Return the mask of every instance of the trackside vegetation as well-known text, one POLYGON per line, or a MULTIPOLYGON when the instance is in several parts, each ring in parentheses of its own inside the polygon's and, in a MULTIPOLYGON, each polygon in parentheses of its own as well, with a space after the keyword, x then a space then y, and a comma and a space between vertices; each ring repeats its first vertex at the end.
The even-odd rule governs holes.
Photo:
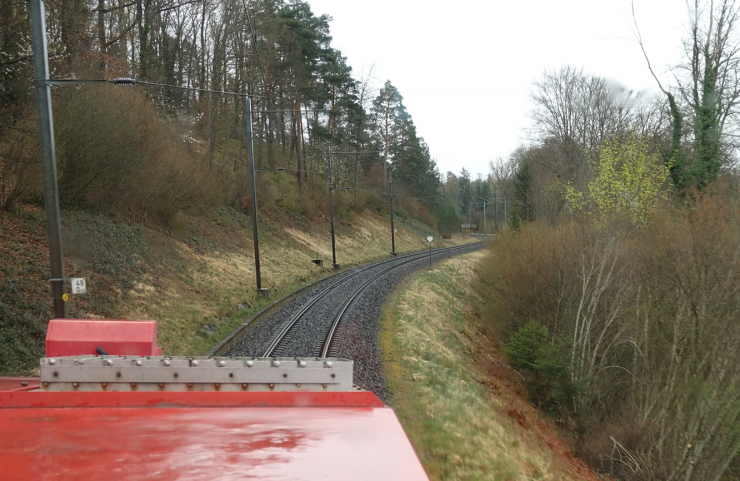
POLYGON ((482 301, 482 291, 478 291, 470 281, 486 254, 478 252, 448 260, 414 276, 387 304, 382 322, 381 345, 391 401, 431 480, 489 480, 560 479, 591 480, 595 479, 583 463, 573 458, 563 441, 556 437, 552 427, 527 404, 519 374, 508 366, 497 342, 493 341, 476 308, 482 301))
MULTIPOLYGON (((740 369, 740 309, 740 183, 737 134, 740 124, 737 86, 740 58, 737 54, 740 5, 733 1, 706 2, 697 0, 688 5, 684 58, 672 67, 672 85, 662 85, 656 76, 657 96, 630 90, 616 82, 568 66, 546 71, 532 84, 531 143, 491 164, 494 187, 513 198, 507 231, 498 233, 478 271, 485 322, 501 337, 504 353, 524 378, 530 400, 556 420, 573 441, 575 452, 599 472, 620 480, 668 480, 675 481, 736 480, 740 474, 740 369)), ((655 58, 645 66, 652 72, 655 58)), ((643 46, 637 24, 636 39, 643 46)))

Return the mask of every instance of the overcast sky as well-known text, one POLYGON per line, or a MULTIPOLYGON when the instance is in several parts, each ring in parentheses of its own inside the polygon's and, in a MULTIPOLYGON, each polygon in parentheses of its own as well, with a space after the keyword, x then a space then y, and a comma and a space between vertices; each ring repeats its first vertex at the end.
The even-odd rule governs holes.
MULTIPOLYGON (((489 174, 488 161, 499 157, 506 158, 518 146, 527 142, 530 85, 546 70, 568 65, 618 81, 630 89, 658 91, 634 36, 630 0, 490 0, 486 1, 390 0, 308 0, 315 15, 331 15, 332 46, 342 51, 358 79, 373 66, 374 85, 378 89, 388 79, 398 88, 420 136, 424 137, 441 172, 459 173, 464 165, 474 177, 489 174)), ((652 63, 662 82, 670 82, 669 68, 681 59, 680 40, 686 30, 687 8, 684 0, 634 0, 637 20, 652 63)))

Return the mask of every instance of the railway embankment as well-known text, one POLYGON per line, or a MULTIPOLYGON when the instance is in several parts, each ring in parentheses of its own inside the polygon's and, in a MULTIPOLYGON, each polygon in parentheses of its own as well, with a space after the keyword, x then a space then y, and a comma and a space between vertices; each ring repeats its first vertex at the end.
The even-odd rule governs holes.
MULTIPOLYGON (((64 210, 62 214, 66 277, 85 277, 88 291, 85 295, 71 296, 67 304, 67 317, 153 319, 159 322, 159 341, 165 353, 183 355, 202 355, 235 328, 275 300, 307 284, 333 274, 329 215, 304 216, 275 206, 267 206, 260 211, 259 224, 262 284, 271 290, 269 301, 255 293, 254 249, 251 217, 241 210, 221 206, 207 216, 180 214, 168 220, 131 223, 122 218, 84 210, 64 210), (316 265, 313 260, 323 260, 323 266, 316 265)), ((23 204, 13 213, 0 213, 0 335, 0 375, 20 375, 33 374, 43 353, 46 324, 51 315, 48 251, 43 208, 23 204)), ((336 256, 342 270, 391 256, 390 220, 387 214, 366 210, 360 213, 350 213, 336 219, 336 256)), ((399 254, 427 249, 426 235, 435 235, 435 247, 471 242, 477 239, 458 238, 438 243, 436 232, 427 225, 410 217, 396 216, 395 248, 399 254)))
POLYGON ((552 421, 543 416, 528 402, 526 387, 519 374, 509 366, 495 335, 484 322, 476 306, 482 303, 482 294, 476 288, 477 266, 488 253, 479 251, 447 260, 426 271, 421 271, 401 287, 387 303, 381 322, 380 344, 391 405, 395 410, 431 479, 494 479, 593 480, 598 479, 583 462, 575 458, 566 444, 558 435, 552 421))

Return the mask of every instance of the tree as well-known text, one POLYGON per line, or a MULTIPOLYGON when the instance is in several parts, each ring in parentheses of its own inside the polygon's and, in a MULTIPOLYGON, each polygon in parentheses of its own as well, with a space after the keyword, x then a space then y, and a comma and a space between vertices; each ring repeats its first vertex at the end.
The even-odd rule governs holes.
POLYGON ((533 178, 529 163, 524 163, 515 174, 514 187, 514 200, 510 219, 510 223, 513 228, 518 228, 521 223, 534 220, 534 212, 531 200, 531 187, 533 178))
MULTIPOLYGON (((668 99, 672 121, 671 149, 664 151, 664 162, 671 163, 671 175, 674 185, 681 190, 691 187, 704 188, 718 176, 723 165, 728 162, 729 151, 739 146, 735 140, 740 129, 738 102, 740 98, 740 46, 736 40, 740 8, 733 0, 709 1, 695 0, 690 8, 689 33, 683 42, 685 61, 676 68, 677 92, 671 92, 664 87, 654 73, 638 29, 636 34, 651 73, 660 89, 668 99), (693 130, 693 154, 691 158, 682 145, 685 119, 693 130)), ((633 21, 637 23, 633 4, 633 21)))
POLYGON ((728 120, 737 114, 735 105, 740 97, 740 75, 737 71, 740 67, 740 46, 732 42, 740 12, 734 1, 728 0, 703 5, 699 0, 695 0, 693 15, 690 21, 690 34, 684 45, 688 63, 682 67, 688 73, 688 82, 679 83, 680 94, 692 109, 694 116, 694 134, 697 153, 692 166, 690 166, 687 173, 695 186, 702 188, 715 179, 719 173, 722 163, 722 134, 728 120))
POLYGON ((659 154, 649 154, 647 141, 632 137, 626 140, 614 139, 604 144, 601 149, 600 161, 595 167, 597 174, 595 179, 589 185, 591 196, 602 214, 624 214, 635 225, 644 224, 659 201, 667 196, 667 183, 670 173, 670 165, 663 164, 659 154))
POLYGON ((460 205, 460 212, 464 214, 468 212, 469 206, 472 196, 471 188, 470 183, 470 173, 463 167, 461 171, 460 176, 458 179, 459 191, 460 205))
POLYGON ((402 97, 396 88, 387 80, 373 103, 373 112, 375 116, 375 122, 378 133, 381 138, 381 144, 383 147, 383 169, 387 177, 387 171, 389 152, 389 146, 392 139, 392 126, 395 121, 398 108, 402 101, 402 97))

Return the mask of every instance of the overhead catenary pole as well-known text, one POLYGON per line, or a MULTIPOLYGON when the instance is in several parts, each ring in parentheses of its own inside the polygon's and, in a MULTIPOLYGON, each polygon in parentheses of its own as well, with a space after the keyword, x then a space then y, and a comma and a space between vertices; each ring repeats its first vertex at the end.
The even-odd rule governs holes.
POLYGON ((331 158, 330 147, 331 146, 327 145, 327 160, 328 182, 330 202, 331 235, 332 245, 332 253, 333 265, 334 269, 339 269, 340 265, 336 263, 335 243, 335 225, 334 220, 333 197, 333 186, 331 170, 331 158))
POLYGON ((430 265, 429 263, 429 268, 432 269, 432 258, 431 254, 432 248, 432 241, 429 241, 429 259, 430 265))
POLYGON ((392 246, 392 250, 391 255, 396 256, 397 254, 395 250, 395 236, 394 221, 393 198, 393 191, 392 170, 389 174, 390 198, 391 222, 392 246))
POLYGON ((247 96, 245 100, 246 112, 247 142, 248 158, 248 162, 251 180, 251 192, 254 246, 255 256, 256 286, 257 290, 261 292, 267 298, 267 289, 263 290, 261 284, 260 260, 259 253, 258 226, 257 215, 256 186, 254 159, 253 137, 252 126, 252 116, 251 99, 247 96))
POLYGON ((498 233, 498 220, 497 211, 498 213, 497 194, 495 188, 494 190, 494 209, 495 213, 494 218, 495 226, 494 233, 498 233))
POLYGON ((44 198, 51 267, 51 286, 54 318, 66 318, 64 298, 64 282, 65 278, 61 237, 61 217, 60 213, 54 141, 53 120, 50 89, 48 82, 49 78, 48 56, 44 6, 42 0, 29 0, 29 10, 32 34, 32 44, 34 60, 36 96, 39 124, 39 131, 44 190, 44 198))
POLYGON ((484 209, 484 235, 487 236, 487 227, 486 208, 486 202, 488 202, 484 199, 483 205, 484 209))

